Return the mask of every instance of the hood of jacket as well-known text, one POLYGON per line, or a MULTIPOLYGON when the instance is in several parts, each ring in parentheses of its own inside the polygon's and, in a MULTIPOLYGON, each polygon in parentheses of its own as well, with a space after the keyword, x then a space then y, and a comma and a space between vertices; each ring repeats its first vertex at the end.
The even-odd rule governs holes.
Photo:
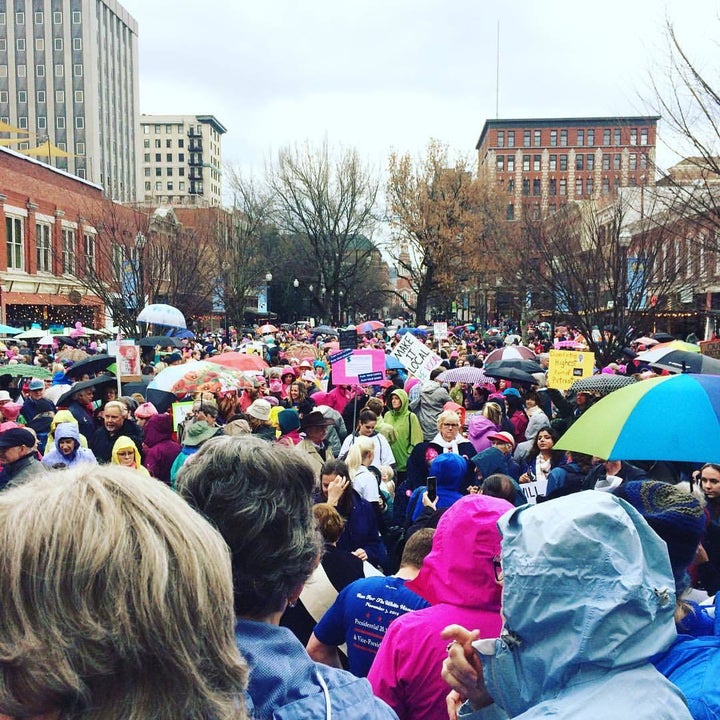
POLYGON ((140 453, 132 439, 128 436, 120 435, 115 441, 112 449, 111 462, 114 464, 120 464, 118 457, 118 452, 121 450, 130 448, 134 450, 135 456, 135 465, 139 468, 141 464, 141 458, 140 453))
POLYGON ((502 517, 498 524, 502 537, 502 558, 504 575, 503 608, 505 627, 502 638, 495 643, 495 655, 482 656, 488 688, 495 701, 513 716, 577 682, 642 665, 651 656, 668 648, 677 636, 673 616, 675 608, 674 582, 666 545, 631 505, 607 493, 585 491, 537 505, 526 505, 502 517))
POLYGON ((441 603, 500 612, 502 586, 496 579, 495 569, 500 557, 500 535, 497 525, 499 518, 513 508, 511 504, 502 499, 481 495, 467 495, 456 502, 442 515, 433 538, 432 549, 425 559, 416 579, 406 582, 406 586, 433 605, 441 603), (463 551, 458 551, 458 537, 463 537, 463 551))
POLYGON ((401 407, 397 410, 391 408, 388 414, 389 418, 399 418, 406 415, 409 411, 408 407, 409 403, 408 394, 402 389, 397 389, 391 392, 391 396, 397 396, 401 401, 401 407))
POLYGON ((173 426, 172 417, 166 413, 162 413, 150 417, 144 427, 144 436, 143 440, 148 447, 152 447, 163 441, 172 439, 173 426))
POLYGON ((55 427, 54 434, 55 447, 59 450, 59 441, 63 439, 73 439, 75 442, 75 451, 80 445, 80 437, 79 428, 76 422, 61 422, 55 427))
POLYGON ((496 425, 487 417, 479 413, 477 413, 470 418, 468 425, 468 438, 478 453, 485 449, 491 447, 491 441, 487 439, 487 435, 494 434, 500 430, 500 427, 496 425))

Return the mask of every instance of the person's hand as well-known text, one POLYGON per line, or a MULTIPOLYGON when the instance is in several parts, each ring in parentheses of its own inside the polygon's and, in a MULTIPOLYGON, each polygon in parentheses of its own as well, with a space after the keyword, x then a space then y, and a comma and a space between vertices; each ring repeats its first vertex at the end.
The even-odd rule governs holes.
POLYGON ((453 690, 446 696, 446 703, 449 720, 458 720, 458 712, 464 702, 464 699, 457 691, 453 690))
POLYGON ((522 473, 518 479, 518 482, 522 484, 530 483, 531 479, 528 473, 522 473))
POLYGON ((709 556, 701 542, 697 547, 694 559, 694 565, 700 565, 709 562, 709 556))
POLYGON ((437 506, 438 498, 436 497, 434 501, 430 501, 427 491, 425 491, 422 496, 422 503, 424 507, 428 507, 433 509, 433 511, 437 511, 437 506))
MULTIPOLYGON (((481 661, 471 643, 479 637, 479 630, 470 631, 459 625, 450 625, 441 632, 441 638, 451 641, 448 647, 448 657, 444 660, 442 670, 442 677, 458 695, 458 699, 453 698, 453 708, 457 699, 463 700, 468 699, 476 710, 494 703, 485 686, 481 661)), ((451 699, 448 695, 448 712, 451 713, 451 699)))
POLYGON ((351 554, 357 557, 363 561, 367 561, 368 557, 367 553, 366 552, 363 548, 359 548, 354 551, 351 554))
POLYGON ((479 494, 480 492, 480 487, 476 485, 469 485, 467 488, 467 493, 470 494, 479 494))
POLYGON ((336 507, 345 490, 349 484, 349 482, 344 476, 338 475, 329 483, 327 492, 328 498, 328 504, 336 507))

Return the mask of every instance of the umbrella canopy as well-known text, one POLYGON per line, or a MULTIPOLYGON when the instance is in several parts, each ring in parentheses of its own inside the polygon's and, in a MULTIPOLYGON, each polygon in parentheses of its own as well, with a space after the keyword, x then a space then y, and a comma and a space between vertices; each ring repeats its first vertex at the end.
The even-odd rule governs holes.
POLYGON ((491 381, 483 369, 469 366, 465 366, 444 371, 436 378, 442 382, 458 382, 476 385, 481 385, 491 381))
POLYGON ((69 378, 76 379, 86 374, 90 375, 94 375, 107 369, 111 365, 116 362, 116 357, 105 354, 97 354, 88 357, 75 363, 65 371, 65 376, 69 378))
POLYGON ((485 374, 491 377, 498 378, 520 383, 531 384, 536 384, 539 382, 532 375, 518 368, 505 366, 498 363, 494 368, 484 367, 485 374))
POLYGON ((667 333, 659 332, 658 333, 654 333, 651 337, 661 343, 671 342, 671 341, 675 340, 675 337, 667 333))
POLYGON ((620 375, 604 373, 600 373, 575 381, 570 388, 570 392, 588 392, 606 395, 614 391, 635 383, 637 381, 631 376, 620 375))
POLYGON ((648 379, 614 392, 597 402, 579 417, 555 445, 556 449, 573 450, 612 460, 653 460, 720 463, 720 376, 683 374, 648 379))
POLYGON ((320 334, 333 335, 337 335, 338 333, 337 329, 331 327, 327 325, 319 325, 311 330, 311 333, 315 335, 320 334))
POLYGON ((117 384, 117 380, 114 376, 108 375, 102 375, 83 381, 74 383, 67 392, 60 396, 56 404, 59 407, 66 407, 69 403, 73 394, 78 391, 88 388, 93 388, 93 390, 101 386, 110 384, 115 385, 117 384))
POLYGON ((186 322, 184 316, 181 311, 174 307, 166 304, 156 304, 148 304, 137 316, 138 321, 150 324, 181 328, 186 328, 186 322))
POLYGON ((397 335, 401 336, 409 332, 410 333, 416 336, 424 338, 428 335, 429 331, 426 329, 418 327, 402 327, 397 330, 397 335))
POLYGON ((257 333, 262 335, 265 334, 270 334, 278 332, 278 328, 271 324, 264 324, 258 328, 257 333))
POLYGON ((42 346, 47 345, 53 345, 55 338, 49 335, 45 335, 38 339, 37 344, 42 346))
POLYGON ((656 346, 659 342, 657 339, 645 336, 641 336, 633 341, 633 342, 644 345, 646 347, 656 346))
POLYGON ((74 155, 47 140, 47 141, 36 147, 25 150, 21 150, 22 153, 29 156, 56 158, 65 158, 74 157, 74 155))
POLYGON ((516 334, 508 334, 504 340, 504 345, 508 346, 512 345, 517 341, 519 344, 522 340, 521 336, 516 334))
POLYGON ((192 361, 176 366, 171 366, 161 371, 148 385, 148 390, 152 389, 171 393, 177 397, 182 398, 203 391, 214 393, 219 393, 252 387, 252 382, 245 377, 241 372, 206 361, 192 361))
POLYGON ((4 324, 0 323, 0 335, 6 336, 11 335, 16 335, 23 332, 22 329, 15 328, 4 324))
POLYGON ((163 335, 157 336, 149 336, 141 338, 137 344, 141 347, 173 347, 178 348, 182 346, 182 344, 179 338, 163 335))
POLYGON ((486 362, 483 368, 487 375, 492 375, 492 371, 510 369, 510 368, 517 369, 530 374, 534 373, 543 372, 543 368, 537 360, 521 359, 493 362, 486 362))
POLYGON ((49 331, 39 328, 32 328, 22 332, 15 336, 15 339, 36 339, 41 338, 47 335, 49 331))
POLYGON ((208 362, 214 363, 218 365, 240 371, 262 371, 269 367, 268 363, 258 355, 254 354, 248 354, 237 352, 227 352, 209 358, 208 362))
MULTIPOLYGON (((699 353, 676 350, 664 354, 661 358, 650 363, 652 367, 675 373, 706 374, 720 375, 720 360, 699 353)), ((643 353, 637 357, 644 360, 643 353)))
POLYGON ((642 361, 650 364, 654 364, 661 360, 670 353, 680 351, 690 354, 700 354, 700 347, 677 341, 672 342, 657 344, 651 349, 638 353, 636 357, 642 361), (695 348, 690 350, 687 348, 695 348))
POLYGON ((699 345, 678 340, 669 341, 657 344, 651 349, 654 351, 673 351, 678 350, 696 353, 700 353, 701 349, 699 345))
POLYGON ((385 366, 386 370, 399 369, 405 369, 405 366, 399 359, 392 355, 387 354, 385 357, 385 366))
POLYGON ((510 346, 499 348, 489 353, 485 359, 486 365, 490 363, 507 360, 528 359, 535 359, 536 357, 535 353, 529 348, 519 345, 517 346, 514 345, 510 346))
POLYGON ((45 379, 51 377, 51 373, 48 369, 38 366, 21 363, 0 366, 0 376, 5 375, 9 375, 12 377, 25 377, 45 379))
POLYGON ((380 321, 375 320, 371 320, 362 323, 356 327, 357 334, 363 334, 380 330, 385 328, 385 324, 380 321))

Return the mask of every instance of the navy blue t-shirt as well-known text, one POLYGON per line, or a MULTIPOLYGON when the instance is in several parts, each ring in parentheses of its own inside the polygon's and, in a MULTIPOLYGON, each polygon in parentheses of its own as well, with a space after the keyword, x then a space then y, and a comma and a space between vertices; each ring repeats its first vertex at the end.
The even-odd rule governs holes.
POLYGON ((366 677, 389 624, 397 617, 408 612, 429 607, 429 603, 405 587, 405 580, 397 577, 376 576, 358 580, 345 587, 315 627, 314 634, 320 642, 330 646, 340 646, 346 642, 350 672, 359 677, 366 677))

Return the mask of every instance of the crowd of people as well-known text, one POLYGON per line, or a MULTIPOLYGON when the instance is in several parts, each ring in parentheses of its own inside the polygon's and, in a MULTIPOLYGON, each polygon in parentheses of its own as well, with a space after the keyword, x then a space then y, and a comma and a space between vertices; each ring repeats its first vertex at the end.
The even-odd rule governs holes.
MULTIPOLYGON (((181 421, 141 395, 119 395, 116 384, 76 382, 59 393, 70 365, 41 349, 33 359, 52 375, 20 383, 0 374, 0 573, 6 593, 0 608, 0 718, 397 718, 410 720, 566 717, 707 718, 720 714, 720 623, 714 599, 720 586, 720 464, 613 461, 554 448, 561 436, 598 398, 591 391, 569 395, 547 388, 543 371, 530 384, 501 380, 476 383, 443 383, 440 373, 456 367, 482 367, 486 356, 504 338, 463 331, 436 346, 444 362, 422 382, 396 367, 374 386, 334 385, 328 355, 338 349, 331 340, 281 332, 265 345, 267 365, 242 388, 194 395, 191 411, 181 421)), ((177 348, 154 348, 144 358, 144 374, 235 348, 211 334, 177 348)), ((379 330, 359 337, 361 345, 391 350, 395 341, 379 330)), ((533 345, 541 361, 549 339, 539 331, 533 345)))

